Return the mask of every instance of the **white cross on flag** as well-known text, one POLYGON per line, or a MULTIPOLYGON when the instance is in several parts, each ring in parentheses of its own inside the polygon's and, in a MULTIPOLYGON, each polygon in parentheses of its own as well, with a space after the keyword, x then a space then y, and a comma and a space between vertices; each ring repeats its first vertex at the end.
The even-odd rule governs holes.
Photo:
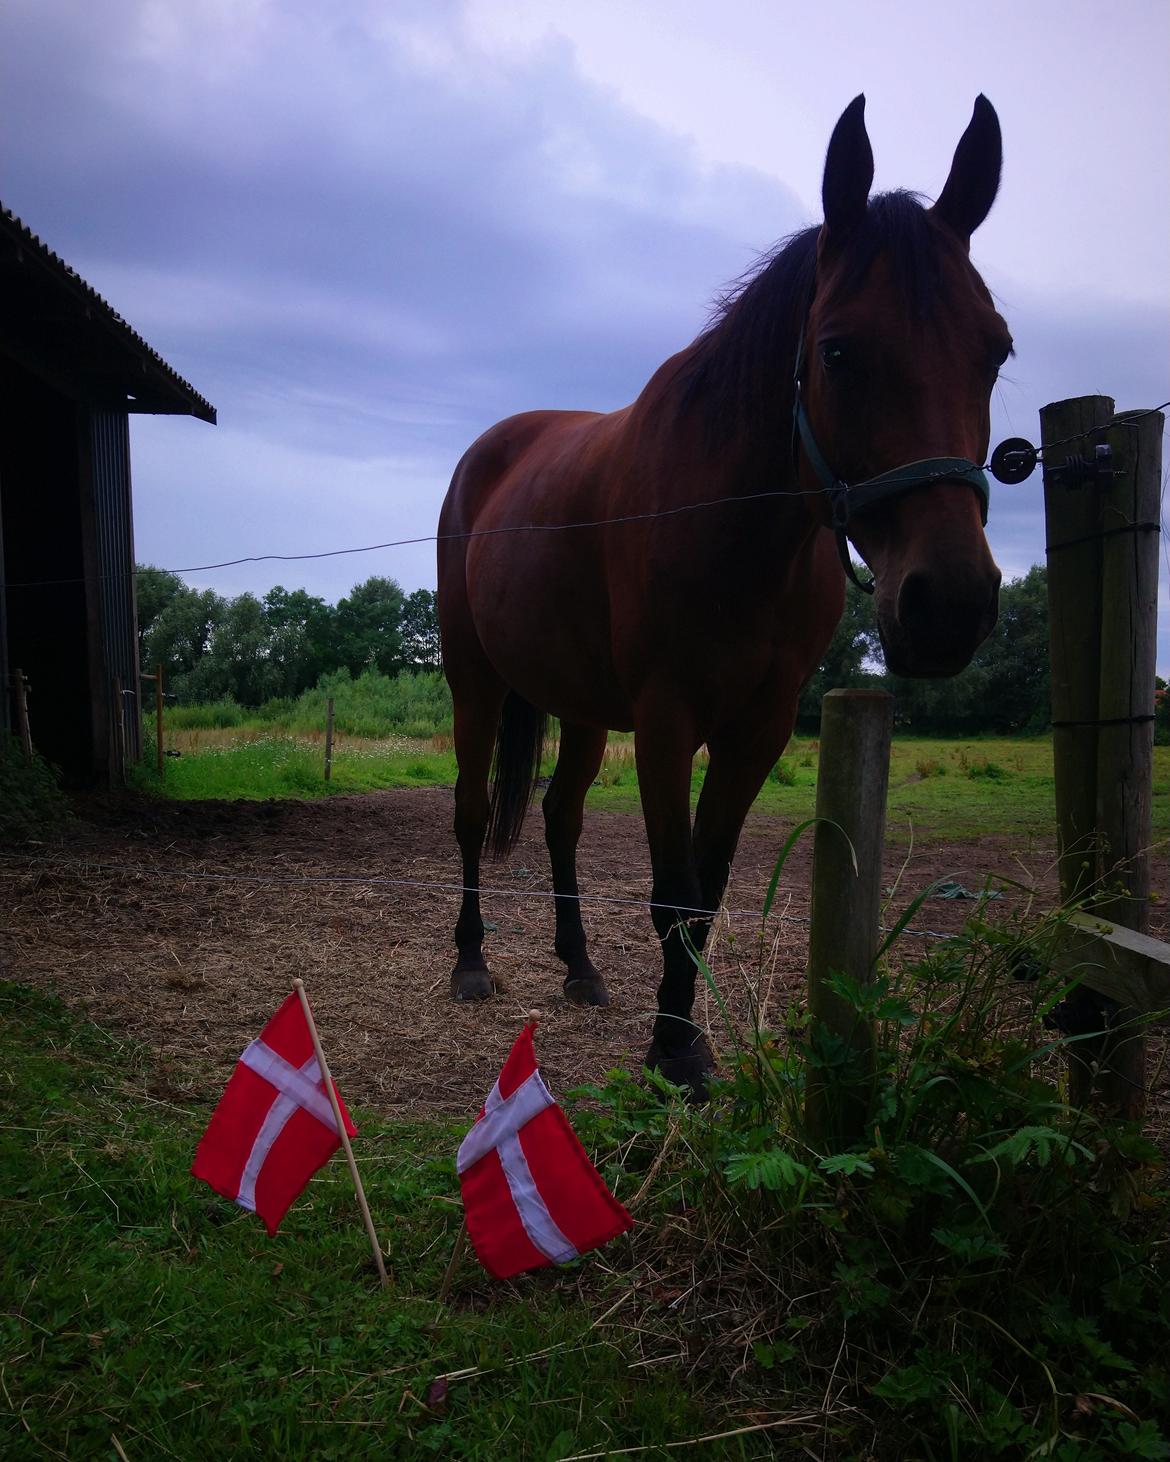
POLYGON ((494 1277, 504 1279, 533 1268, 567 1263, 589 1249, 598 1247, 632 1227, 632 1217, 609 1191, 539 1073, 533 1045, 533 1025, 524 1026, 477 1121, 461 1145, 457 1159, 468 1232, 478 1258, 494 1277))
MULTIPOLYGON (((200 1142, 191 1171, 216 1191, 263 1218, 270 1235, 274 1235, 287 1211, 315 1173, 341 1145, 333 1110, 324 1084, 306 1018, 297 993, 291 994, 243 1054, 200 1142)), ((357 1131, 337 1093, 338 1101, 348 1135, 355 1136, 357 1131)))

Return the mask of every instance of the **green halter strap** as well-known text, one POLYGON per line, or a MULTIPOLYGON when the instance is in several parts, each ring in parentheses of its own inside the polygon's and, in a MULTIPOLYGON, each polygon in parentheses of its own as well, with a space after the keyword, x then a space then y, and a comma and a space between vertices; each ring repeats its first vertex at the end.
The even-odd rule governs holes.
POLYGON ((830 502, 831 526, 835 534, 840 558, 848 576, 863 591, 873 594, 875 580, 861 581, 855 572, 848 549, 847 528, 853 517, 878 502, 917 487, 943 481, 964 482, 975 488, 980 500, 981 522, 986 526, 990 496, 988 479, 983 469, 969 458, 941 457, 917 460, 855 483, 847 483, 833 472, 817 443, 805 410, 800 389, 804 339, 798 352, 794 384, 794 417, 795 435, 830 502))

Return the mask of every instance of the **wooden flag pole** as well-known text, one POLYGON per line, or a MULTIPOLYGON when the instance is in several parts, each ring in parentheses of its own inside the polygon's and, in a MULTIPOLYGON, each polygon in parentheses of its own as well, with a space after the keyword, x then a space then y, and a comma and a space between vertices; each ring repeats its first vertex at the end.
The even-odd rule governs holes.
POLYGON ((308 1001, 303 981, 297 977, 293 983, 304 1013, 319 1067, 333 1112, 339 1137, 346 1156, 366 1230, 370 1240, 376 1266, 382 1287, 388 1286, 389 1282, 381 1247, 376 1234, 350 1142, 326 1060, 308 1001))
POLYGON ((455 1274, 462 1257, 468 1237, 466 1219, 464 1219, 457 1234, 451 1255, 442 1280, 438 1297, 438 1303, 441 1307, 446 1303, 455 1274))

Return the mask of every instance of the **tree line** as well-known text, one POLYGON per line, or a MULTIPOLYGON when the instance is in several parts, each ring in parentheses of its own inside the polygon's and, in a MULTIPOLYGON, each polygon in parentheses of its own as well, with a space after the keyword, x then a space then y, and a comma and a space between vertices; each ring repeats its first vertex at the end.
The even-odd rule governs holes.
MULTIPOLYGON (((185 702, 230 698, 249 708, 279 697, 293 698, 316 686, 321 676, 345 669, 354 677, 370 669, 389 675, 442 668, 435 592, 422 589, 406 594, 392 578, 374 576, 357 585, 334 606, 300 589, 290 591, 278 585, 260 598, 248 592, 232 598, 187 586, 176 574, 150 567, 138 568, 139 637, 144 670, 161 661, 168 690, 185 702)), ((1049 722, 1049 674, 1046 570, 1036 565, 1024 577, 1002 585, 998 624, 964 673, 944 680, 910 680, 888 675, 883 667, 873 598, 849 586, 845 611, 824 658, 801 697, 797 723, 802 730, 816 732, 822 695, 832 687, 886 688, 895 694, 897 723, 904 729, 937 734, 1022 733, 1043 731, 1049 722)), ((1170 725, 1170 697, 1159 698, 1159 717, 1170 725)))
POLYGON ((275 698, 293 698, 316 686, 322 675, 346 668, 354 677, 371 668, 387 675, 441 668, 435 592, 423 589, 406 594, 395 580, 377 575, 358 584, 334 606, 302 589, 289 591, 279 584, 261 597, 246 592, 232 598, 192 588, 174 573, 141 564, 136 570, 140 661, 146 671, 161 663, 168 692, 183 701, 231 699, 250 708, 275 698))
POLYGON ((866 687, 890 690, 895 696, 896 725, 927 734, 968 735, 983 733, 1012 734, 1046 730, 1050 717, 1050 691, 1046 568, 1037 564, 1022 578, 1001 585, 998 624, 965 670, 955 677, 930 680, 905 679, 888 674, 883 666, 873 597, 849 585, 845 610, 824 659, 802 694, 797 721, 802 730, 816 731, 821 698, 827 690, 840 687, 866 687))

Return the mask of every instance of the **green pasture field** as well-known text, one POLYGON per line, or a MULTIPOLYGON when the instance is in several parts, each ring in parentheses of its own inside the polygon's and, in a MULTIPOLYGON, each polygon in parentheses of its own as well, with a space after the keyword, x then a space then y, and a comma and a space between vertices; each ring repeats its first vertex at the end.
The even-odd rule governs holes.
MULTIPOLYGON (((190 1163, 211 1108, 169 1088, 144 1053, 69 1013, 55 999, 0 983, 0 1326, 0 1450, 6 1458, 235 1458, 559 1458, 602 1447, 673 1440, 720 1429, 718 1412, 700 1407, 679 1372, 637 1365, 636 1332, 595 1323, 630 1284, 607 1266, 590 1270, 597 1305, 581 1303, 576 1279, 544 1272, 514 1284, 494 1284, 466 1257, 448 1305, 435 1301, 462 1217, 453 1158, 463 1130, 444 1121, 386 1124, 359 1113, 359 1152, 371 1206, 390 1254, 393 1289, 380 1292, 343 1160, 319 1173, 272 1240, 259 1221, 189 1177, 190 1163), (446 1374, 453 1377, 441 1398, 430 1387, 446 1374)), ((705 1454, 724 1459, 760 1455, 731 1442, 705 1454)))
MULTIPOLYGON (((465 1123, 379 1120, 358 1110, 357 1155, 391 1269, 391 1289, 379 1290, 343 1161, 335 1159, 314 1178, 276 1235, 190 1177, 189 1167, 219 1082, 108 1033, 44 993, 0 982, 0 1454, 7 1458, 468 1459, 484 1462, 574 1462, 625 1455, 716 1459, 1045 1457, 1064 1462, 1170 1458, 1170 1285, 1167 1264, 1169 1197, 1158 1149, 1134 1130, 1066 1109, 1043 1015, 1057 993, 1043 978, 1004 995, 1021 949, 1042 953, 1045 934, 984 937, 975 919, 968 937, 934 949, 906 981, 833 987, 876 1028, 873 1123, 850 1149, 829 1146, 804 1112, 805 1071, 834 1067, 846 1089, 856 1075, 837 1037, 794 1014, 787 1030, 722 1036, 726 1074, 707 1107, 688 1107, 633 1075, 614 1071, 569 1106, 580 1136, 614 1192, 635 1211, 634 1230, 578 1263, 496 1284, 465 1254, 443 1304, 438 1298, 462 1218, 453 1160, 465 1123)), ((333 1062, 344 1090, 344 1051, 333 1062)))
MULTIPOLYGON (((167 727, 166 744, 181 755, 167 758, 163 786, 148 759, 135 773, 138 786, 179 799, 309 797, 424 785, 453 785, 457 770, 449 734, 374 738, 340 734, 335 744, 331 781, 324 781, 324 737, 271 722, 203 727, 167 727)), ((1050 737, 949 740, 897 737, 892 746, 887 835, 899 842, 921 833, 949 840, 999 834, 1017 839, 1047 835, 1055 817, 1050 737)), ((755 810, 797 821, 811 816, 815 806, 818 744, 814 738, 798 737, 792 741, 758 797, 755 810)), ((640 805, 632 736, 614 734, 587 806, 636 813, 640 805)), ((1153 816, 1155 838, 1170 837, 1170 747, 1156 747, 1153 816)), ((698 798, 706 768, 705 754, 699 753, 692 778, 692 802, 698 798)), ((555 762, 549 757, 542 770, 550 775, 555 762)))

